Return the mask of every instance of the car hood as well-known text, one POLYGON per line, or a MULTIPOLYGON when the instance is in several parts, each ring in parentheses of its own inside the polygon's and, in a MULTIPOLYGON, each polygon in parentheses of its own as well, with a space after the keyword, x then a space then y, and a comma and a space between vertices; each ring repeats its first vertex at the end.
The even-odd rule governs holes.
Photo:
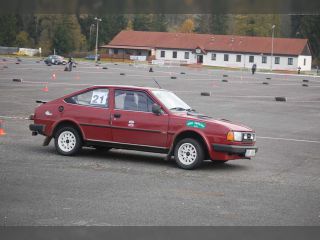
POLYGON ((215 119, 199 113, 191 112, 173 112, 174 115, 185 118, 188 120, 193 120, 207 123, 208 124, 216 124, 221 125, 229 129, 229 130, 238 131, 249 131, 249 132, 253 131, 252 129, 242 124, 236 123, 226 119, 215 119))

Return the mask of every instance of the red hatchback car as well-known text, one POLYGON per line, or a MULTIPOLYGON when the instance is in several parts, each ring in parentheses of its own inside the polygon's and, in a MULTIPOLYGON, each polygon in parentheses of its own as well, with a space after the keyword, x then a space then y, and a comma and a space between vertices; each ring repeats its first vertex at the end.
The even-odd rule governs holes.
POLYGON ((162 153, 166 153, 168 159, 174 156, 177 165, 184 169, 193 169, 199 166, 205 158, 222 163, 230 160, 241 159, 254 157, 257 151, 255 144, 256 137, 254 131, 246 126, 235 124, 226 120, 217 120, 194 111, 183 101, 172 92, 164 89, 128 86, 94 86, 45 103, 36 108, 35 114, 30 116, 34 123, 29 127, 33 135, 41 134, 46 136, 43 146, 47 146, 54 137, 56 151, 63 155, 74 155, 84 146, 109 149, 118 148, 162 153))

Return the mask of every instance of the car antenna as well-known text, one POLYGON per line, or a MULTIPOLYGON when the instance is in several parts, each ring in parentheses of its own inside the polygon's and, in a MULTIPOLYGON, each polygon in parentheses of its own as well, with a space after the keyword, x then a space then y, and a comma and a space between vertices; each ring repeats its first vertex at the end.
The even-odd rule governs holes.
POLYGON ((162 89, 162 88, 159 83, 154 79, 156 78, 153 78, 154 82, 157 84, 160 89, 162 89))

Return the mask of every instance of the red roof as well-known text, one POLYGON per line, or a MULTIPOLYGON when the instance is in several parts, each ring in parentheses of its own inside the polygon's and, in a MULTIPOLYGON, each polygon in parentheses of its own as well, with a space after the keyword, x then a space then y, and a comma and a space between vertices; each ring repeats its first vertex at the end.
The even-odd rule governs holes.
MULTIPOLYGON (((271 54, 272 37, 257 37, 245 36, 223 35, 200 34, 192 33, 159 32, 133 31, 124 30, 114 37, 114 39, 107 45, 101 47, 110 48, 120 46, 124 48, 137 47, 173 49, 188 49, 193 50, 197 48, 200 48, 206 51, 235 52, 244 53, 271 54)), ((284 38, 274 38, 274 54, 287 55, 301 55, 305 50, 308 45, 308 39, 284 38)), ((310 55, 309 50, 307 55, 310 55)))

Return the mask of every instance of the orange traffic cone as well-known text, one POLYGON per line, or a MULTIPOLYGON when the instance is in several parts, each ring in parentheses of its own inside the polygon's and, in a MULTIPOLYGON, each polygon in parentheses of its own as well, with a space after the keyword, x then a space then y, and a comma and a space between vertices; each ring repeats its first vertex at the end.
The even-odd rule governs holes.
POLYGON ((55 80, 56 78, 56 74, 54 72, 52 75, 52 80, 55 80))
POLYGON ((2 136, 6 135, 5 131, 3 127, 3 122, 4 121, 0 120, 0 136, 2 136))
POLYGON ((41 90, 44 92, 48 92, 49 90, 47 85, 41 90))

